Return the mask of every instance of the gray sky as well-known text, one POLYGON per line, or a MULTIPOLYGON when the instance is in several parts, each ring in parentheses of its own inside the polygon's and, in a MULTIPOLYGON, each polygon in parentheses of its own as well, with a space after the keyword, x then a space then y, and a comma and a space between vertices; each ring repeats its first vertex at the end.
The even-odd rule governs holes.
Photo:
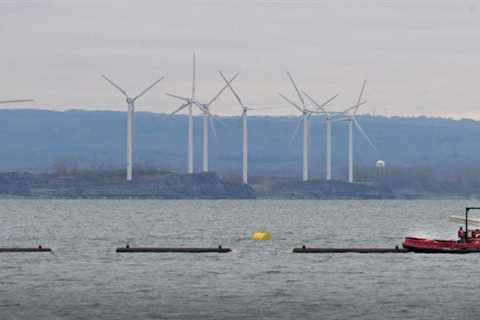
MULTIPOLYGON (((341 0, 319 1, 307 0, 155 1, 86 0, 80 1, 54 0, 0 0, 0 28, 1 48, 0 99, 31 97, 36 99, 35 107, 62 110, 72 108, 114 110, 125 110, 124 98, 99 77, 104 72, 133 95, 162 75, 167 73, 167 78, 137 103, 137 111, 169 112, 179 104, 165 95, 165 91, 187 96, 191 89, 191 58, 193 50, 197 53, 198 79, 197 86, 199 99, 208 100, 223 84, 216 70, 224 70, 227 74, 241 73, 234 84, 246 103, 265 107, 284 106, 280 109, 257 111, 257 114, 296 114, 294 109, 286 105, 277 95, 279 91, 295 99, 294 93, 285 74, 285 70, 291 71, 300 86, 320 100, 339 93, 335 108, 349 107, 355 100, 364 78, 368 80, 366 96, 368 103, 361 112, 391 115, 425 115, 480 118, 480 6, 473 0, 341 0)), ((231 94, 227 92, 212 108, 218 114, 235 115, 240 111, 231 94)))

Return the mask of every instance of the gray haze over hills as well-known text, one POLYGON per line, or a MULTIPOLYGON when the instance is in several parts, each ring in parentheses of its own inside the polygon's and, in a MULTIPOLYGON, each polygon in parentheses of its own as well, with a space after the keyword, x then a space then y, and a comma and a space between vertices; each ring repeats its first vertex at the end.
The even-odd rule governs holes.
MULTIPOLYGON (((78 111, 58 112, 35 110, 0 110, 0 144, 2 148, 2 159, 0 163, 0 171, 20 171, 24 170, 36 172, 52 170, 58 162, 65 162, 69 165, 87 169, 93 168, 108 169, 125 167, 126 112, 78 111)), ((454 120, 435 118, 388 118, 376 116, 360 116, 359 120, 378 148, 378 152, 371 149, 358 132, 355 132, 355 165, 373 167, 377 159, 384 159, 388 166, 407 166, 445 168, 458 168, 466 166, 477 166, 480 161, 480 123, 472 120, 454 120)), ((252 175, 301 177, 301 131, 290 146, 289 141, 299 118, 292 117, 250 117, 250 171, 252 175)), ((138 112, 136 116, 136 142, 135 157, 137 165, 175 171, 179 173, 186 173, 187 118, 183 116, 170 117, 164 114, 138 112)), ((210 129, 210 169, 226 176, 241 175, 241 127, 239 117, 222 118, 225 125, 216 122, 217 140, 210 129)), ((324 123, 322 118, 313 116, 311 128, 311 152, 310 165, 313 178, 323 178, 325 141, 324 123)), ((339 122, 333 125, 333 151, 334 179, 344 179, 346 174, 347 148, 347 123, 339 122)), ((201 168, 201 118, 195 118, 195 148, 196 172, 201 168)))
MULTIPOLYGON (((339 109, 352 104, 364 79, 369 81, 366 97, 368 104, 363 112, 390 115, 423 115, 479 118, 480 95, 476 94, 480 80, 479 56, 480 50, 480 10, 476 0, 401 0, 349 0, 327 1, 299 0, 246 0, 218 1, 196 0, 172 1, 84 0, 80 1, 46 0, 2 0, 0 4, 0 38, 3 44, 0 62, 0 98, 30 97, 36 99, 36 108, 50 108, 61 110, 74 108, 124 110, 123 98, 99 77, 104 72, 134 94, 166 72, 167 78, 137 104, 138 111, 167 112, 174 109, 178 103, 163 95, 168 91, 181 94, 190 93, 191 57, 193 50, 198 54, 198 95, 207 99, 223 84, 216 71, 222 68, 227 74, 240 73, 235 85, 247 103, 259 106, 286 106, 282 109, 258 111, 258 114, 293 115, 295 110, 284 105, 277 95, 278 91, 294 94, 283 71, 290 70, 303 88, 314 93, 319 99, 341 93, 334 107, 339 109)), ((213 111, 227 115, 238 115, 239 109, 230 95, 224 95, 213 111)))

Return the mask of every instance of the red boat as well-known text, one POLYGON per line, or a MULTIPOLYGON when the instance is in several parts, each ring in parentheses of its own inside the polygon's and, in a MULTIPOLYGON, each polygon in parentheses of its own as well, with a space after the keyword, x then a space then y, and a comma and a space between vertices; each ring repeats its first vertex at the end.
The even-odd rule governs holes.
POLYGON ((480 238, 470 239, 466 242, 459 242, 452 240, 446 240, 428 239, 422 238, 406 237, 402 244, 404 248, 410 251, 416 252, 427 253, 467 253, 480 252, 480 238))
MULTIPOLYGON (((480 209, 475 207, 467 207, 465 214, 465 238, 458 241, 452 240, 446 240, 430 239, 411 237, 406 237, 402 245, 406 249, 410 251, 424 253, 480 253, 480 231, 468 229, 469 221, 468 214, 470 210, 476 209, 480 209)), ((453 216, 454 220, 458 220, 458 218, 453 216)), ((474 222, 479 222, 476 218, 474 222)))

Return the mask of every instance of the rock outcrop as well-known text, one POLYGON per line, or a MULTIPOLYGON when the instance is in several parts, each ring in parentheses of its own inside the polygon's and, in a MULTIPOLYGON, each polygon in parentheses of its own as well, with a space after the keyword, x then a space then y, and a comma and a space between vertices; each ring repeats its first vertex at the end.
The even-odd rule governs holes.
POLYGON ((305 182, 301 181, 276 179, 267 184, 263 183, 261 186, 255 185, 254 188, 259 198, 274 199, 363 199, 392 199, 396 197, 391 190, 378 186, 353 183, 355 184, 333 180, 329 181, 323 180, 313 180, 305 182))
POLYGON ((33 198, 94 199, 100 198, 117 199, 131 198, 136 199, 255 199, 255 193, 250 186, 240 183, 223 181, 214 173, 201 173, 189 175, 184 175, 167 172, 157 172, 141 173, 132 181, 128 182, 124 180, 123 173, 116 171, 102 172, 86 171, 60 175, 56 174, 6 173, 0 174, 0 194, 33 198))

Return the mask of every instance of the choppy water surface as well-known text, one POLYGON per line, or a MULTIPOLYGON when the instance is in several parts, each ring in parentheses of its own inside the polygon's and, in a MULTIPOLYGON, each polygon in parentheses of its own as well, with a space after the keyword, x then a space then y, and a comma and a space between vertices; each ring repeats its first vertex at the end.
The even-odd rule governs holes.
POLYGON ((237 319, 241 318, 280 319, 376 319, 391 318, 452 319, 460 316, 476 317, 480 309, 480 255, 460 255, 382 254, 303 255, 290 253, 292 248, 304 244, 311 246, 396 246, 406 234, 454 238, 458 226, 447 223, 448 216, 454 213, 462 214, 464 206, 476 203, 456 201, 82 201, 48 201, 0 200, 0 246, 32 246, 40 243, 53 249, 54 254, 0 254, 0 319, 185 319, 237 319), (114 249, 127 243, 133 245, 184 246, 228 246, 235 250, 230 254, 117 254, 114 249), (263 228, 273 232, 274 241, 261 243, 249 240, 251 232, 263 228))

